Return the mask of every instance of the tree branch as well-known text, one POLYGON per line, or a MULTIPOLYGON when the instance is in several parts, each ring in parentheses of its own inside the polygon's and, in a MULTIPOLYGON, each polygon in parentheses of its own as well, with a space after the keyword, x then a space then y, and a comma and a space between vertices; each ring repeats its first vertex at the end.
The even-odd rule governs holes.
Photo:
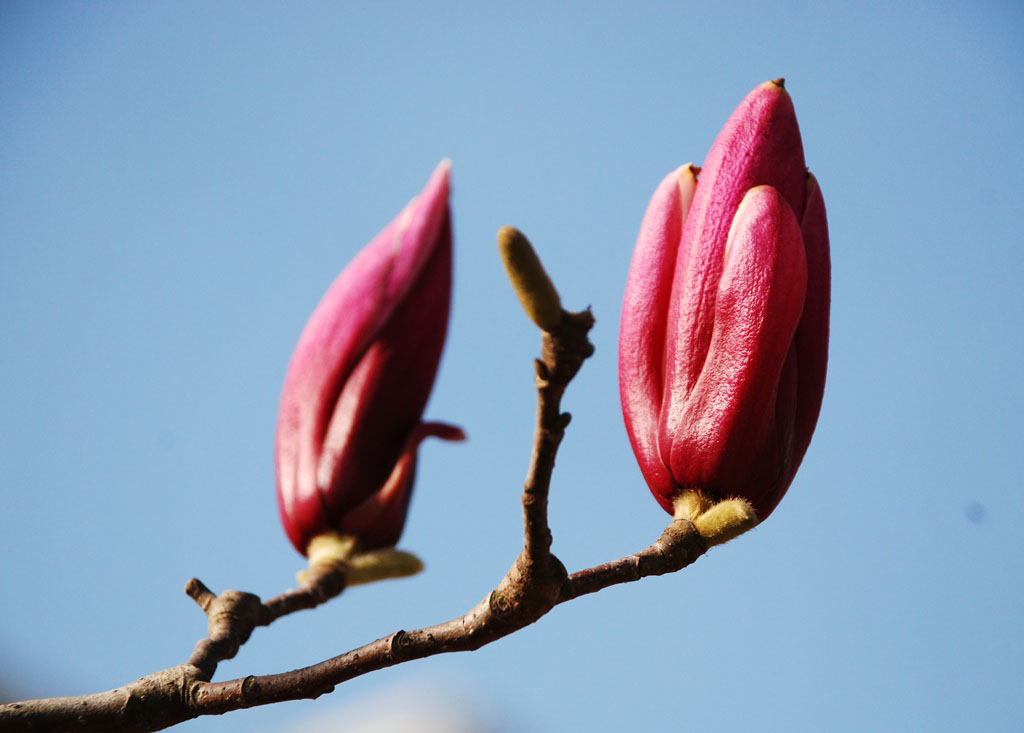
POLYGON ((39 699, 0 705, 0 733, 8 731, 71 731, 76 730, 157 731, 208 713, 195 709, 194 698, 199 686, 211 680, 219 662, 232 658, 257 626, 267 626, 279 618, 299 610, 311 609, 340 594, 345 586, 344 571, 321 567, 307 571, 303 587, 287 591, 264 603, 254 594, 231 590, 216 596, 200 580, 193 578, 186 583, 185 591, 207 615, 209 636, 197 642, 187 663, 152 673, 124 686, 108 691, 80 696, 39 699))
POLYGON ((343 570, 324 570, 300 589, 287 592, 263 604, 256 595, 230 590, 217 597, 197 579, 190 580, 185 590, 208 615, 209 637, 198 642, 187 663, 149 675, 119 689, 91 695, 28 701, 0 706, 0 731, 98 729, 124 731, 156 731, 196 717, 289 700, 319 697, 347 680, 401 663, 443 653, 475 650, 535 622, 556 605, 609 586, 682 569, 707 550, 704 540, 689 520, 675 519, 655 543, 637 554, 568 575, 559 559, 551 553, 552 537, 547 520, 547 501, 556 453, 571 416, 559 410, 565 388, 594 349, 586 336, 595 321, 589 311, 563 314, 553 332, 543 332, 542 355, 536 362, 537 413, 533 450, 523 491, 524 547, 495 590, 464 615, 437 625, 411 631, 400 630, 346 653, 311 666, 284 673, 210 682, 219 662, 234 656, 256 626, 265 626, 284 615, 321 604, 342 592, 346 584, 343 570))

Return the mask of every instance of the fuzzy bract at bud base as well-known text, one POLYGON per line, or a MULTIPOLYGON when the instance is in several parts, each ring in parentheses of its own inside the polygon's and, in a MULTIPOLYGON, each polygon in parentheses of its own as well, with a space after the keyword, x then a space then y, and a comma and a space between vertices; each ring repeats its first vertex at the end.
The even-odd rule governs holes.
POLYGON ((641 226, 625 293, 619 343, 620 396, 630 442, 652 493, 666 510, 674 514, 676 499, 692 490, 712 499, 739 498, 749 502, 762 522, 776 507, 792 481, 808 447, 820 410, 826 374, 830 299, 830 259, 825 207, 815 179, 806 171, 801 138, 792 102, 780 79, 760 85, 743 100, 717 138, 702 169, 687 164, 668 175, 655 192, 641 226))
POLYGON ((436 169, 423 191, 355 257, 329 288, 304 328, 287 370, 279 408, 275 449, 278 504, 283 524, 291 543, 304 555, 311 539, 326 532, 354 537, 362 550, 395 546, 403 529, 414 479, 418 444, 429 435, 455 441, 465 438, 459 427, 421 420, 443 349, 448 321, 452 264, 452 236, 448 200, 450 166, 446 160, 436 169))

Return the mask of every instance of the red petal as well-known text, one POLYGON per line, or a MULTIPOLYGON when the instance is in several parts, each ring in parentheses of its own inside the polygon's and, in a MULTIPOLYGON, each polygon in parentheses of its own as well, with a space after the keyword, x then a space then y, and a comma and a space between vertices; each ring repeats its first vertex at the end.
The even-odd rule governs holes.
POLYGON ((702 169, 700 184, 682 234, 682 242, 674 279, 668 324, 665 384, 666 402, 663 413, 662 432, 671 440, 680 427, 664 421, 664 415, 678 415, 697 379, 708 351, 714 321, 715 303, 727 238, 741 200, 756 185, 770 185, 777 189, 798 216, 803 212, 805 166, 799 129, 791 99, 782 86, 774 82, 766 82, 751 92, 736 109, 716 139, 702 169))
MULTIPOLYGON (((416 394, 387 433, 391 437, 379 452, 389 456, 386 468, 371 460, 366 471, 385 480, 409 431, 417 422, 430 388, 446 329, 450 278, 450 232, 447 207, 449 166, 445 161, 435 171, 424 190, 340 274, 313 313, 300 338, 288 368, 279 410, 275 451, 279 510, 290 540, 302 552, 307 541, 330 524, 321 496, 326 486, 317 479, 339 471, 333 467, 324 468, 323 448, 330 428, 331 446, 327 463, 338 462, 339 436, 349 432, 345 422, 351 415, 375 411, 373 398, 356 398, 359 408, 353 404, 350 391, 345 397, 346 407, 338 410, 344 389, 360 364, 364 365, 357 378, 367 384, 377 381, 380 372, 393 357, 383 352, 370 354, 370 343, 400 341, 427 318, 429 331, 421 337, 431 344, 419 361, 410 391, 416 394), (429 300, 418 305, 427 315, 408 312, 395 327, 396 311, 409 302, 413 288, 430 288, 429 300), (427 262, 448 263, 445 272, 434 272, 423 286, 427 262)), ((355 494, 341 502, 348 506, 357 503, 381 484, 368 488, 362 478, 344 489, 355 494)))
POLYGON ((681 414, 668 417, 670 422, 680 426, 671 445, 671 469, 681 487, 698 487, 718 496, 741 496, 749 499, 762 519, 768 513, 767 494, 782 474, 784 466, 780 464, 780 445, 775 428, 776 399, 783 369, 803 307, 806 281, 806 261, 798 221, 779 191, 763 185, 749 191, 738 208, 725 248, 722 274, 717 290, 712 332, 705 365, 681 414))
POLYGON ((793 454, 789 472, 789 482, 793 478, 807 450, 819 416, 825 385, 828 356, 831 268, 828 229, 824 201, 815 177, 808 172, 807 177, 808 195, 806 209, 801 225, 807 260, 808 278, 805 306, 794 340, 798 361, 799 385, 794 432, 793 454))
POLYGON ((623 306, 619 343, 619 369, 620 395, 627 432, 642 472, 653 493, 669 512, 676 486, 662 459, 657 444, 658 418, 662 400, 662 367, 667 316, 671 294, 671 285, 682 228, 697 186, 696 170, 691 164, 672 172, 662 181, 651 200, 641 226, 628 277, 623 306))

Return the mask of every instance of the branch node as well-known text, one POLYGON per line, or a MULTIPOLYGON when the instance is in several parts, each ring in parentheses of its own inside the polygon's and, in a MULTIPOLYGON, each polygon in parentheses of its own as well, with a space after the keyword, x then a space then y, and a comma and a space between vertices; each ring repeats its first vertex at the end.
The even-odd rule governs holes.
POLYGON ((230 635, 237 635, 239 643, 245 643, 260 619, 262 603, 259 597, 250 593, 234 590, 228 590, 221 594, 212 605, 209 615, 209 628, 211 638, 217 638, 217 634, 230 635))
POLYGON ((252 702, 258 700, 259 683, 256 677, 252 675, 249 675, 244 678, 240 687, 240 695, 247 708, 253 703, 252 702))
POLYGON ((550 373, 546 364, 540 359, 535 359, 534 361, 536 374, 536 382, 538 389, 546 386, 550 379, 550 373))
POLYGON ((388 641, 388 652, 392 659, 397 662, 405 661, 410 658, 409 654, 412 644, 412 640, 407 632, 403 630, 398 630, 392 634, 388 641))
POLYGON ((515 605, 509 593, 503 590, 493 590, 489 596, 488 605, 491 612, 496 618, 503 621, 511 617, 514 611, 515 605))

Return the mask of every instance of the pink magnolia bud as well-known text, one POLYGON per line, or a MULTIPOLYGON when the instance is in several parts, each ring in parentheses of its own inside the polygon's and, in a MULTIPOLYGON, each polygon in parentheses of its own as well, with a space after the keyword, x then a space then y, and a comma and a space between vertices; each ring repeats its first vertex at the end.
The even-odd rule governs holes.
POLYGON ((356 537, 363 549, 394 546, 402 533, 414 478, 418 443, 430 435, 456 441, 465 438, 460 428, 421 420, 445 341, 450 300, 452 243, 449 205, 449 162, 439 164, 423 191, 357 255, 332 284, 305 326, 288 368, 282 392, 276 434, 277 498, 282 521, 291 543, 304 554, 312 537, 331 531, 356 537))
POLYGON ((830 261, 825 207, 815 178, 806 172, 800 135, 792 103, 780 79, 760 85, 743 100, 717 138, 702 170, 687 164, 668 175, 655 192, 641 226, 624 297, 619 350, 620 394, 627 431, 644 477, 658 501, 669 513, 683 491, 695 490, 711 499, 744 498, 763 521, 781 500, 805 454, 819 414, 826 374, 830 299, 830 261))

